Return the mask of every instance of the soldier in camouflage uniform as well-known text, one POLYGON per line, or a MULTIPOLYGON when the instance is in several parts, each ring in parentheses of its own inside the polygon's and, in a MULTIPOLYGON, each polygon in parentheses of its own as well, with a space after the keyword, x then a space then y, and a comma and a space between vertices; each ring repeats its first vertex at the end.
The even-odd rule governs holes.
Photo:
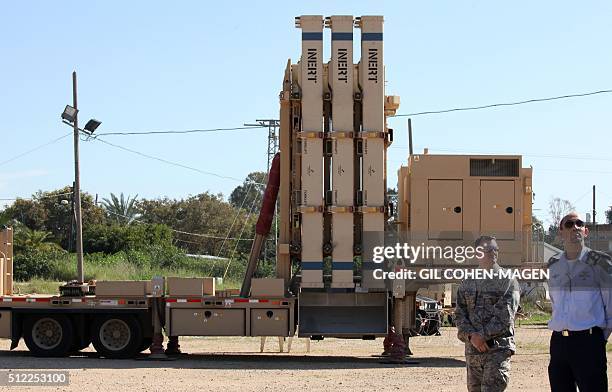
POLYGON ((589 249, 583 242, 590 232, 577 213, 571 212, 560 221, 559 232, 564 244, 564 252, 551 258, 548 263, 550 296, 552 301, 552 316, 548 327, 553 331, 550 343, 550 362, 548 368, 550 385, 553 392, 576 391, 576 386, 582 391, 603 392, 608 391, 606 347, 606 342, 612 332, 612 258, 605 253, 589 249))
MULTIPOLYGON (((501 278, 495 277, 491 279, 465 279, 458 288, 455 313, 456 325, 458 329, 458 338, 465 343, 465 350, 467 370, 467 383, 468 391, 490 392, 495 391, 504 391, 508 385, 510 373, 510 357, 515 353, 514 330, 514 322, 515 314, 519 305, 520 295, 518 283, 515 279, 501 278)), ((483 254, 479 261, 479 268, 492 270, 496 273, 502 269, 497 263, 498 247, 494 237, 484 236, 476 240, 475 247, 482 247, 483 254)))

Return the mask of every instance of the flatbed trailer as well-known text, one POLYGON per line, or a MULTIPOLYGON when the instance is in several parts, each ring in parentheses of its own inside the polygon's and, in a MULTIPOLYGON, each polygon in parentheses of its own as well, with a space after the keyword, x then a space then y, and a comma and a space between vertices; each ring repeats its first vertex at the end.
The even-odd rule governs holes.
POLYGON ((151 295, 135 296, 95 296, 69 297, 57 295, 10 295, 0 297, 0 338, 12 339, 11 349, 16 348, 22 337, 29 350, 36 356, 62 356, 79 351, 92 344, 98 353, 107 358, 130 358, 150 348, 153 342, 156 321, 163 326, 168 337, 191 336, 293 336, 295 332, 295 298, 250 298, 207 296, 166 296, 156 297, 151 295), (159 312, 153 310, 157 304, 159 312))

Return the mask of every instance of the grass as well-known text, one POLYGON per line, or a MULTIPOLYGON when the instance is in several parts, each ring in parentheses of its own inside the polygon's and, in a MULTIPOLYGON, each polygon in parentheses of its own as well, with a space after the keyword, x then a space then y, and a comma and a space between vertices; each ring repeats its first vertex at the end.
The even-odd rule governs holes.
POLYGON ((518 319, 516 321, 517 326, 528 325, 547 325, 547 324, 551 317, 550 313, 540 310, 536 305, 530 302, 524 302, 526 303, 521 303, 522 313, 529 317, 518 319))
POLYGON ((59 294, 59 287, 63 282, 52 281, 48 280, 34 279, 27 282, 14 282, 13 290, 15 294, 59 294))
MULTIPOLYGON (((157 254, 153 251, 128 251, 112 255, 94 254, 85 255, 84 262, 85 280, 150 280, 153 276, 176 277, 225 277, 222 284, 217 285, 218 289, 229 289, 239 288, 246 268, 243 260, 236 260, 228 265, 228 260, 222 260, 195 258, 188 257, 183 254, 157 254)), ((49 261, 50 272, 42 277, 34 277, 26 281, 15 282, 14 287, 15 293, 28 294, 36 293, 41 294, 53 294, 58 293, 58 287, 65 282, 75 279, 76 275, 76 258, 74 254, 67 254, 60 258, 49 261)), ((260 265, 256 276, 271 276, 272 270, 271 265, 260 265)))

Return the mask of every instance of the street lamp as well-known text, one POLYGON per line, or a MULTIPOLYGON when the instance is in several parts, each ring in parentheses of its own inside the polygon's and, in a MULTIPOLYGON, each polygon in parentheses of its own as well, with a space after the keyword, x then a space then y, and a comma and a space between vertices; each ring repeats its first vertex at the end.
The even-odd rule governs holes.
POLYGON ((94 119, 90 119, 85 126, 85 130, 78 127, 77 85, 76 71, 72 75, 73 89, 73 105, 67 105, 61 115, 62 121, 65 124, 73 127, 74 133, 74 152, 75 180, 73 190, 74 211, 76 226, 76 242, 77 264, 77 281, 82 284, 84 282, 83 259, 82 221, 80 189, 79 149, 79 133, 83 132, 90 135, 100 126, 101 122, 94 119))

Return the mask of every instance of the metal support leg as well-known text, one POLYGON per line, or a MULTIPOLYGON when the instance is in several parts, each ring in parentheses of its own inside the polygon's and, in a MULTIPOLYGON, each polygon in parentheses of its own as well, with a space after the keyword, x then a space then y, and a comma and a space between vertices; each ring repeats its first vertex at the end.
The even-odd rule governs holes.
POLYGON ((152 343, 150 350, 151 354, 149 355, 149 359, 166 359, 167 357, 164 351, 163 343, 164 339, 162 332, 162 327, 159 315, 159 308, 160 298, 152 298, 152 320, 154 328, 152 343))
POLYGON ((167 347, 165 351, 166 356, 167 355, 179 355, 182 353, 180 349, 179 338, 178 336, 170 336, 168 339, 167 347))

